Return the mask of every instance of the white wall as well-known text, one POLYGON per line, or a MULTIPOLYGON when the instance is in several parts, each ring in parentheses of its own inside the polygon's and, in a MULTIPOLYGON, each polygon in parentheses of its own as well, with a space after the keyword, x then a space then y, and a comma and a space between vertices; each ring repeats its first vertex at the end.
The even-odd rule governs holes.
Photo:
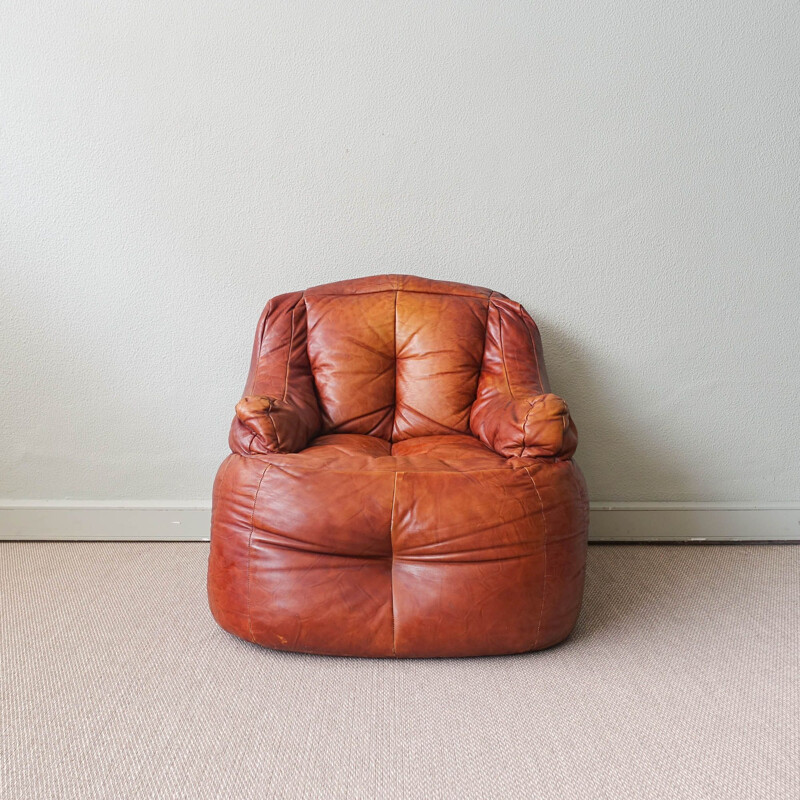
POLYGON ((596 501, 800 501, 800 389, 798 319, 800 300, 800 10, 795 0, 704 2, 430 2, 196 3, 162 0, 141 3, 18 0, 4 5, 0 36, 0 257, 2 268, 0 424, 0 499, 208 502, 214 470, 225 453, 228 424, 243 386, 256 319, 269 296, 321 282, 381 272, 405 272, 490 286, 523 302, 540 324, 554 389, 569 399, 581 433, 578 455, 596 501))

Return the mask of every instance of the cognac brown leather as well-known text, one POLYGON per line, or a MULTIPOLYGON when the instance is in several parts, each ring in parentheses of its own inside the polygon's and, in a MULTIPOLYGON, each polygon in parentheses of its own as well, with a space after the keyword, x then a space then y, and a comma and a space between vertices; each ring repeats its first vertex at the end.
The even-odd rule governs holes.
POLYGON ((538 330, 521 305, 486 289, 407 276, 388 275, 334 283, 273 298, 259 320, 245 395, 237 406, 229 438, 232 454, 223 462, 215 481, 208 586, 211 610, 221 626, 240 637, 276 649, 355 656, 426 657, 516 653, 548 647, 566 638, 575 624, 582 600, 589 506, 583 476, 572 458, 578 438, 565 402, 549 392, 538 330))

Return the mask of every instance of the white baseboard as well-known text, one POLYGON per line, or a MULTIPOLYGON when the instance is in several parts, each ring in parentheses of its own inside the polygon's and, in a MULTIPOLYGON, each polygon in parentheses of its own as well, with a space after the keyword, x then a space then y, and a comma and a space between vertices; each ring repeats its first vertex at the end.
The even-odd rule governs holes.
MULTIPOLYGON (((41 501, 0 501, 0 540, 127 541, 208 541, 210 525, 210 508, 189 503, 130 502, 103 502, 45 503, 41 501)), ((590 540, 596 542, 661 542, 800 541, 800 504, 648 503, 598 503, 591 504, 590 540)))
POLYGON ((627 542, 679 542, 774 541, 800 542, 800 503, 788 504, 678 503, 592 503, 590 517, 590 541, 627 542))
POLYGON ((125 541, 208 541, 210 536, 210 508, 190 504, 154 503, 127 503, 123 506, 117 503, 83 503, 58 504, 0 502, 0 540, 125 541))

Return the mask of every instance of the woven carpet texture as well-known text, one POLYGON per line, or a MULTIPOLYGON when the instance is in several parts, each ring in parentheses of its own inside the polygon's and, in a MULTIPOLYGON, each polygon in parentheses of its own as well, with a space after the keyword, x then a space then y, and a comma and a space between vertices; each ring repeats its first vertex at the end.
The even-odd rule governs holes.
POLYGON ((577 629, 568 641, 551 650, 522 656, 460 660, 358 660, 272 652, 238 640, 218 628, 207 609, 204 585, 207 543, 0 543, 0 706, 2 729, 0 796, 6 800, 45 798, 360 798, 533 798, 537 799, 800 798, 800 547, 785 545, 674 546, 590 546, 585 603, 577 629))

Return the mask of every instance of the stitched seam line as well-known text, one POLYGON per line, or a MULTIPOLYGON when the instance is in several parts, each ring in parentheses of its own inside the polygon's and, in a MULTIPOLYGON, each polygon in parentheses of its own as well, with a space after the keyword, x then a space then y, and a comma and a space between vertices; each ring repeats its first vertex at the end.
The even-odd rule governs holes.
POLYGON ((502 315, 498 308, 498 323, 499 341, 503 368, 509 393, 512 399, 516 399, 513 392, 510 382, 506 362, 505 350, 503 342, 503 336, 502 315))
POLYGON ((394 373, 395 371, 394 380, 393 417, 390 435, 390 442, 394 439, 395 428, 397 413, 397 361, 397 314, 398 290, 396 289, 394 293, 394 373))
POLYGON ((528 468, 526 466, 525 471, 530 479, 540 504, 540 510, 542 517, 544 529, 544 565, 541 594, 542 598, 536 634, 532 649, 536 649, 539 641, 542 620, 545 602, 545 592, 547 581, 547 552, 548 538, 547 522, 542 499, 535 481, 528 468))
POLYGON ((390 517, 390 541, 392 553, 392 558, 390 570, 390 578, 391 600, 392 607, 391 610, 392 636, 392 655, 396 656, 395 627, 395 605, 394 582, 394 559, 395 555, 393 537, 394 516, 395 508, 396 492, 399 473, 395 471, 395 476, 390 517))
POLYGON ((316 403, 317 409, 316 433, 320 432, 323 426, 324 416, 323 417, 322 405, 320 400, 310 356, 308 348, 310 339, 308 323, 309 315, 306 291, 303 291, 301 301, 303 305, 305 317, 306 335, 305 349, 306 359, 308 366, 312 389, 316 403))
POLYGON ((245 390, 245 395, 252 394, 256 384, 261 362, 261 355, 268 322, 272 312, 272 308, 274 297, 268 301, 264 316, 263 324, 261 327, 257 354, 252 376, 248 376, 249 378, 245 390))
POLYGON ((483 371, 483 364, 486 352, 486 342, 488 335, 488 323, 492 298, 495 292, 491 292, 487 299, 486 309, 486 313, 484 321, 484 337, 483 348, 480 360, 479 379, 483 371))
MULTIPOLYGON (((397 291, 392 287, 363 291, 351 291, 339 293, 333 292, 319 292, 312 289, 306 290, 312 298, 323 297, 337 297, 359 295, 357 296, 397 291)), ((484 294, 459 293, 445 289, 441 291, 427 290, 417 290, 404 287, 401 290, 405 292, 414 294, 437 295, 446 295, 452 297, 465 297, 473 299, 486 299, 488 295, 484 294)), ((490 291, 489 294, 499 294, 496 292, 490 291)))
POLYGON ((548 388, 543 385, 542 377, 540 368, 537 348, 530 327, 524 317, 525 313, 527 313, 521 305, 519 305, 520 315, 532 346, 533 354, 536 368, 540 391, 544 392, 548 388))
POLYGON ((478 376, 476 384, 476 390, 475 397, 469 407, 467 413, 467 423, 466 428, 468 432, 472 432, 471 421, 472 423, 472 411, 474 406, 478 399, 478 395, 480 388, 480 384, 483 373, 486 350, 486 345, 488 334, 488 322, 490 311, 492 297, 495 293, 492 291, 487 298, 486 311, 484 322, 484 336, 483 349, 479 363, 478 376))
POLYGON ((247 612, 248 626, 251 642, 255 642, 255 639, 252 626, 251 607, 251 548, 254 529, 254 519, 257 500, 264 477, 272 465, 268 464, 262 473, 254 498, 251 516, 251 527, 248 539, 247 562, 247 612))
POLYGON ((292 308, 291 327, 289 347, 287 355, 284 389, 282 398, 285 402, 288 391, 288 384, 293 348, 293 343, 295 332, 295 315, 297 308, 297 304, 292 308))
MULTIPOLYGON (((361 474, 383 474, 390 473, 395 470, 390 468, 382 469, 371 468, 361 465, 349 468, 330 468, 327 461, 313 466, 302 466, 293 461, 287 462, 282 459, 278 462, 270 461, 270 465, 276 469, 289 475, 312 474, 323 470, 328 474, 344 475, 361 474)), ((399 470, 403 475, 407 472, 418 475, 465 474, 475 474, 513 471, 528 468, 524 465, 509 465, 510 458, 500 457, 505 462, 502 466, 492 467, 479 467, 472 469, 453 468, 443 469, 437 469, 399 470)), ((258 459, 263 459, 279 457, 292 458, 298 454, 272 453, 257 453, 247 457, 258 459)), ((386 454, 379 458, 405 458, 405 456, 397 456, 393 457, 386 454)), ((540 463, 545 457, 540 457, 533 463, 540 463)))

